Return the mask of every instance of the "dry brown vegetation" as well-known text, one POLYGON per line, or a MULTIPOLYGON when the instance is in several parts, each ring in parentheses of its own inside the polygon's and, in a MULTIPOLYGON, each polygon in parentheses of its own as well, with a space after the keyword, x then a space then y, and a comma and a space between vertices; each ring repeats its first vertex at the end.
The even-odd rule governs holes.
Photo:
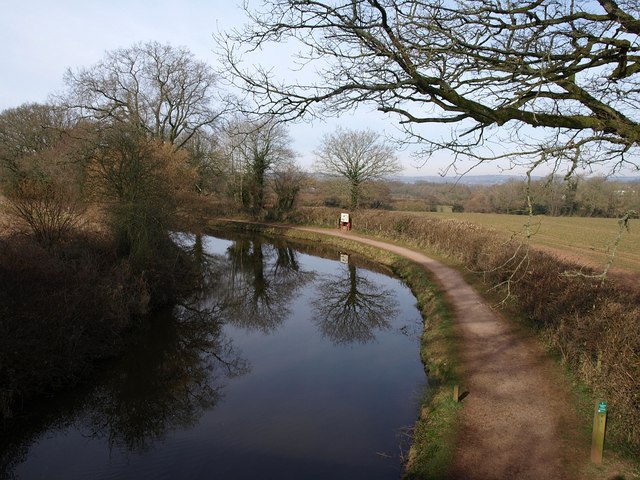
MULTIPOLYGON (((377 211, 361 211, 355 218, 354 226, 358 231, 400 241, 413 247, 437 253, 465 266, 482 278, 488 289, 499 286, 508 303, 524 315, 575 376, 589 386, 595 396, 606 399, 609 404, 608 440, 637 450, 640 444, 640 291, 636 285, 608 280, 603 284, 600 280, 586 277, 567 277, 564 272, 579 270, 589 274, 588 268, 559 259, 548 253, 528 249, 521 243, 468 222, 377 211)), ((290 217, 293 222, 330 226, 335 226, 338 210, 326 208, 301 209, 290 217)))
MULTIPOLYGON (((54 243, 42 241, 20 216, 2 214, 0 209, 0 422, 20 413, 30 401, 66 386, 75 385, 93 372, 98 362, 118 354, 140 323, 139 319, 153 306, 172 302, 181 291, 190 289, 193 271, 188 260, 167 237, 165 247, 156 250, 157 255, 141 271, 130 258, 118 255, 115 239, 110 233, 93 226, 66 230, 54 243)), ((89 225, 89 214, 83 220, 89 225)))
POLYGON ((139 277, 133 274, 127 263, 118 261, 110 244, 103 239, 77 236, 52 251, 25 235, 0 236, 0 417, 10 417, 14 406, 58 387, 75 383, 92 371, 94 361, 115 355, 122 345, 121 333, 130 326, 135 313, 144 307, 146 290, 139 277))

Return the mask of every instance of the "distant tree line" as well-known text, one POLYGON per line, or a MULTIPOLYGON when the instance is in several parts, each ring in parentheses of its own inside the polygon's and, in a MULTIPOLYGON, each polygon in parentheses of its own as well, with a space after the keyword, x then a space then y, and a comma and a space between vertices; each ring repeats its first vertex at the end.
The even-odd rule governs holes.
MULTIPOLYGON (((591 177, 577 176, 567 181, 558 177, 553 177, 532 181, 530 187, 531 210, 534 214, 556 216, 618 217, 631 210, 637 210, 640 205, 640 182, 628 182, 609 180, 601 176, 591 177)), ((416 198, 425 200, 429 205, 451 205, 456 211, 514 214, 529 214, 529 205, 526 200, 527 185, 525 181, 510 180, 504 183, 492 185, 462 185, 425 183, 407 184, 393 183, 391 191, 396 198, 416 198)))
MULTIPOLYGON (((619 217, 632 210, 637 211, 640 206, 640 182, 626 182, 610 180, 600 176, 586 178, 577 176, 567 181, 556 177, 531 182, 531 205, 533 213, 554 216, 613 217, 619 217)), ((530 210, 524 199, 525 183, 512 181, 504 184, 475 188, 464 205, 466 211, 522 214, 527 214, 530 210)))
MULTIPOLYGON (((439 211, 493 213, 524 215, 529 213, 526 181, 511 180, 504 183, 489 185, 473 185, 461 183, 409 182, 382 180, 367 182, 362 189, 361 205, 365 208, 414 211, 439 211)), ((532 181, 530 186, 531 212, 536 215, 602 217, 619 217, 630 211, 637 211, 640 207, 640 182, 633 182, 610 180, 600 176, 592 177, 575 176, 569 182, 559 177, 551 177, 532 181)), ((309 181, 309 187, 303 191, 301 203, 308 206, 323 206, 349 208, 348 190, 333 177, 315 177, 309 181)))

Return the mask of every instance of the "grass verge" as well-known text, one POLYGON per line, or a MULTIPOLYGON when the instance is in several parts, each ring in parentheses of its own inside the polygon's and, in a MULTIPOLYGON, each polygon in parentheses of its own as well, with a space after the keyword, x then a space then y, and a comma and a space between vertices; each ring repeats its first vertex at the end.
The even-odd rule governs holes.
POLYGON ((457 372, 457 352, 452 320, 441 296, 436 290, 426 271, 409 261, 400 258, 392 267, 411 289, 417 300, 424 324, 420 350, 421 358, 428 376, 429 386, 423 399, 420 416, 416 423, 413 435, 413 442, 409 455, 404 478, 409 479, 431 479, 444 478, 448 466, 452 461, 457 433, 460 403, 454 402, 452 394, 454 385, 459 383, 457 372))

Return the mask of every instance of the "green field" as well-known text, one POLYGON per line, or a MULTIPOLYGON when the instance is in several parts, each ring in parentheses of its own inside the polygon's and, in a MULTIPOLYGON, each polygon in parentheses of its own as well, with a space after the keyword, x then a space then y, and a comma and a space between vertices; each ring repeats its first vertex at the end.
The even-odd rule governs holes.
MULTIPOLYGON (((532 227, 535 233, 532 238, 533 245, 551 251, 562 257, 597 268, 604 267, 619 232, 618 219, 571 217, 558 217, 536 216, 532 227)), ((453 218, 492 228, 507 235, 522 233, 528 220, 526 216, 495 214, 469 213, 419 213, 438 218, 453 218)), ((626 271, 640 274, 640 219, 629 222, 630 232, 624 232, 615 257, 612 271, 626 271)))

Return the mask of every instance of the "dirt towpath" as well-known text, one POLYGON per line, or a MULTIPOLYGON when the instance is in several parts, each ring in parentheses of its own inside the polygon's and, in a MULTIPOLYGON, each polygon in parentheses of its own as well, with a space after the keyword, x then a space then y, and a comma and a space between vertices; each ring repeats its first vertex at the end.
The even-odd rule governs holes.
POLYGON ((576 422, 559 368, 548 358, 539 342, 518 333, 469 286, 458 272, 433 259, 409 249, 358 236, 352 232, 312 228, 299 228, 306 231, 342 237, 393 252, 414 261, 430 271, 445 296, 454 316, 457 333, 461 340, 462 392, 468 392, 463 401, 462 426, 449 477, 456 479, 564 479, 577 477, 569 440, 573 439, 576 422))

